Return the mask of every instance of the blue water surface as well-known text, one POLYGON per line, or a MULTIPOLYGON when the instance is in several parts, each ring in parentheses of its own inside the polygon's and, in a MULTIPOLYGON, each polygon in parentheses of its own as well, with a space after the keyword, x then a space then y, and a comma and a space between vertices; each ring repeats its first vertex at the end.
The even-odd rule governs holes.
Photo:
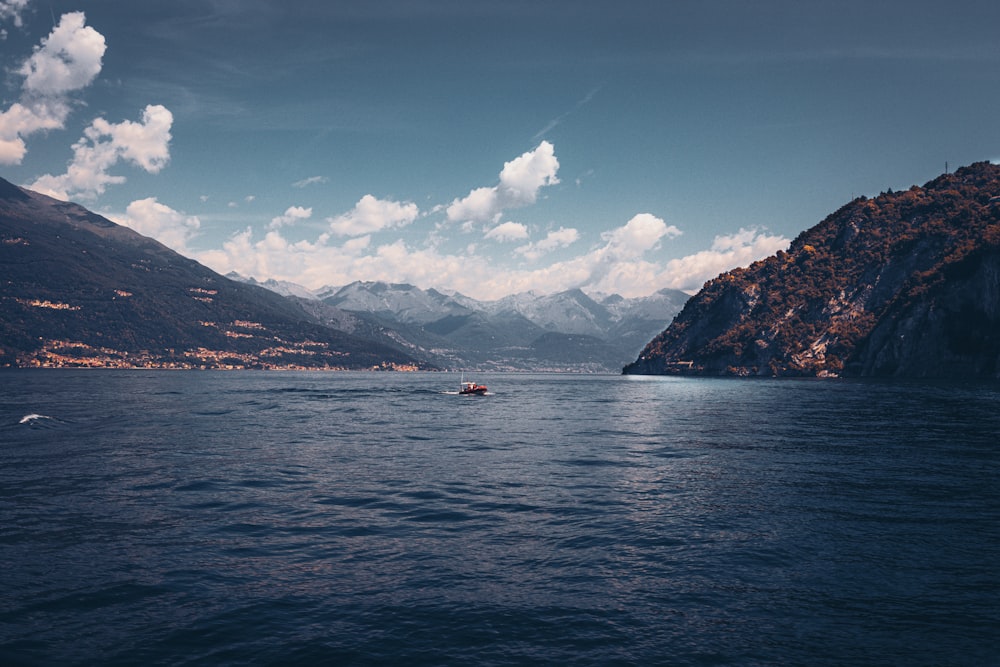
POLYGON ((68 664, 745 665, 1000 665, 1000 387, 994 384, 695 379, 572 375, 491 374, 472 378, 491 387, 488 396, 458 396, 455 374, 22 370, 0 374, 0 664, 68 664))

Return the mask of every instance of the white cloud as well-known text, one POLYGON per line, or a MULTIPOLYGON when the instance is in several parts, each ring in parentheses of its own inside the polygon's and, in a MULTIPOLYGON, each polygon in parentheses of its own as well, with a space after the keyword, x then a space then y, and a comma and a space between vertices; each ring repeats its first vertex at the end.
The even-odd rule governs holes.
POLYGON ((309 219, 313 214, 312 208, 307 208, 296 206, 292 206, 287 209, 283 215, 273 218, 268 227, 270 229, 277 229, 284 226, 291 225, 298 221, 309 219))
POLYGON ((191 255, 187 245, 200 228, 200 220, 194 216, 188 216, 158 202, 156 198, 149 198, 135 201, 128 205, 125 215, 114 217, 115 221, 145 235, 153 238, 181 254, 191 255))
POLYGON ((683 233, 674 225, 667 226, 664 221, 648 213, 642 213, 635 216, 623 227, 602 234, 602 238, 607 242, 607 252, 614 255, 616 259, 623 259, 627 260, 655 248, 662 238, 675 238, 683 233))
MULTIPOLYGON (((627 297, 644 296, 667 286, 691 291, 719 273, 761 259, 789 245, 787 239, 751 229, 717 237, 709 249, 678 259, 664 261, 646 257, 665 240, 678 236, 681 231, 650 214, 638 214, 627 223, 602 235, 600 244, 571 259, 531 268, 508 268, 487 254, 478 254, 474 244, 453 253, 443 252, 439 245, 411 246, 401 240, 376 245, 367 233, 336 245, 333 233, 322 234, 314 241, 290 242, 276 229, 257 240, 250 228, 231 237, 221 249, 196 254, 196 258, 222 273, 233 271, 260 279, 273 278, 295 282, 312 288, 345 284, 357 280, 408 282, 419 286, 458 290, 475 298, 494 299, 514 293, 541 289, 551 292, 578 287, 589 291, 616 292, 627 297)), ((571 228, 559 228, 528 248, 539 257, 546 251, 580 241, 580 232, 571 228)))
POLYGON ((342 215, 328 219, 331 231, 338 236, 360 236, 385 229, 405 226, 413 222, 419 216, 419 210, 416 204, 409 202, 404 203, 387 200, 380 200, 369 194, 361 198, 352 210, 342 215))
POLYGON ((485 234, 485 238, 490 239, 494 239, 501 242, 506 241, 526 239, 529 236, 527 227, 523 224, 509 221, 501 224, 491 229, 485 234))
POLYGON ((747 266, 757 260, 762 259, 788 247, 790 240, 781 236, 772 236, 758 230, 741 229, 732 235, 722 235, 715 237, 711 248, 685 257, 669 261, 660 273, 663 286, 690 291, 700 289, 706 281, 734 268, 747 266))
POLYGON ((30 107, 20 103, 15 103, 6 111, 0 114, 0 164, 20 164, 27 152, 27 147, 23 137, 41 130, 50 130, 62 128, 69 113, 68 104, 58 100, 50 101, 37 101, 30 107))
POLYGON ((517 248, 515 252, 521 254, 530 260, 535 260, 557 248, 562 247, 566 247, 579 240, 579 233, 576 229, 560 227, 558 230, 550 231, 544 239, 535 243, 528 244, 517 248))
POLYGON ((169 146, 173 117, 170 111, 159 105, 149 105, 144 110, 141 122, 124 121, 117 124, 110 123, 102 118, 95 119, 84 132, 84 136, 73 147, 74 155, 64 175, 43 175, 30 188, 61 199, 68 199, 74 197, 93 198, 103 193, 109 184, 118 184, 126 181, 125 177, 111 175, 107 172, 123 158, 150 173, 158 173, 169 161, 169 146))
POLYGON ((560 183, 556 175, 560 165, 554 154, 554 145, 543 140, 534 151, 529 151, 505 164, 500 174, 500 193, 502 201, 509 206, 522 206, 535 203, 540 188, 560 183))
POLYGON ((327 183, 329 179, 324 176, 314 176, 292 183, 292 187, 301 189, 313 185, 327 183))
POLYGON ((12 19, 13 24, 17 27, 21 27, 23 24, 21 15, 28 5, 29 0, 0 0, 0 20, 12 19))
POLYGON ((499 185, 474 189, 464 199, 455 199, 446 209, 447 218, 453 222, 464 221, 497 222, 505 209, 527 206, 535 202, 542 187, 558 184, 557 174, 559 166, 552 144, 543 140, 534 150, 527 152, 505 164, 499 176, 500 180, 499 185))
MULTIPOLYGON (((69 94, 89 86, 100 72, 106 47, 104 36, 85 24, 84 12, 73 12, 62 16, 59 23, 16 72, 24 77, 20 99, 0 115, 0 164, 20 164, 27 150, 24 138, 41 130, 62 129, 71 110, 69 94)), ((0 6, 4 13, 18 18, 26 3, 8 2, 0 6)))
POLYGON ((82 11, 62 15, 59 23, 34 51, 32 55, 20 68, 19 73, 25 77, 23 88, 27 94, 45 97, 61 96, 88 86, 101 71, 106 45, 104 37, 91 27, 85 25, 85 15, 82 11))

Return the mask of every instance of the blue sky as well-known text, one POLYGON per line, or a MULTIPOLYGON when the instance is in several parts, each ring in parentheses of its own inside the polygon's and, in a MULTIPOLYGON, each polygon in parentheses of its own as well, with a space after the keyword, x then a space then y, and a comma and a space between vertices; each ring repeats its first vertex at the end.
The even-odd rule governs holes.
POLYGON ((693 291, 720 272, 771 254, 853 197, 925 183, 946 168, 1000 157, 1000 2, 914 0, 815 2, 805 0, 591 1, 367 0, 363 2, 272 0, 72 1, 0 0, 0 49, 4 70, 0 126, 0 177, 74 201, 157 238, 217 270, 297 282, 313 288, 362 280, 406 282, 490 299, 531 289, 545 293, 574 287, 638 297, 667 286, 693 291))

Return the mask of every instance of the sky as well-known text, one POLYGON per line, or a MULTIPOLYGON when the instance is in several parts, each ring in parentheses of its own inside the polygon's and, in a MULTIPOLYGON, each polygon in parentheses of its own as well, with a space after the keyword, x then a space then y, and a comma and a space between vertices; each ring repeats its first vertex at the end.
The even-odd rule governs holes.
POLYGON ((20 185, 83 205, 224 273, 295 282, 313 289, 364 280, 408 283, 488 300, 531 290, 544 294, 570 289, 635 297, 672 287, 692 293, 721 272, 767 257, 855 197, 923 184, 949 169, 1000 156, 1000 4, 991 0, 613 0, 0 0, 0 176, 20 185))

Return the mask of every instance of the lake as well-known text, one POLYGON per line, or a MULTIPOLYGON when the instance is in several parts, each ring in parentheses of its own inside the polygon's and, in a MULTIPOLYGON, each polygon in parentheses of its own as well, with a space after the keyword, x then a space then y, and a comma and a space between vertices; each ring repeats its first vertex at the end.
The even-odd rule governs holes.
POLYGON ((0 658, 4 665, 72 664, 741 665, 1000 665, 1000 385, 830 380, 757 380, 492 373, 468 377, 490 386, 487 396, 458 396, 458 374, 13 370, 0 372, 0 658))

